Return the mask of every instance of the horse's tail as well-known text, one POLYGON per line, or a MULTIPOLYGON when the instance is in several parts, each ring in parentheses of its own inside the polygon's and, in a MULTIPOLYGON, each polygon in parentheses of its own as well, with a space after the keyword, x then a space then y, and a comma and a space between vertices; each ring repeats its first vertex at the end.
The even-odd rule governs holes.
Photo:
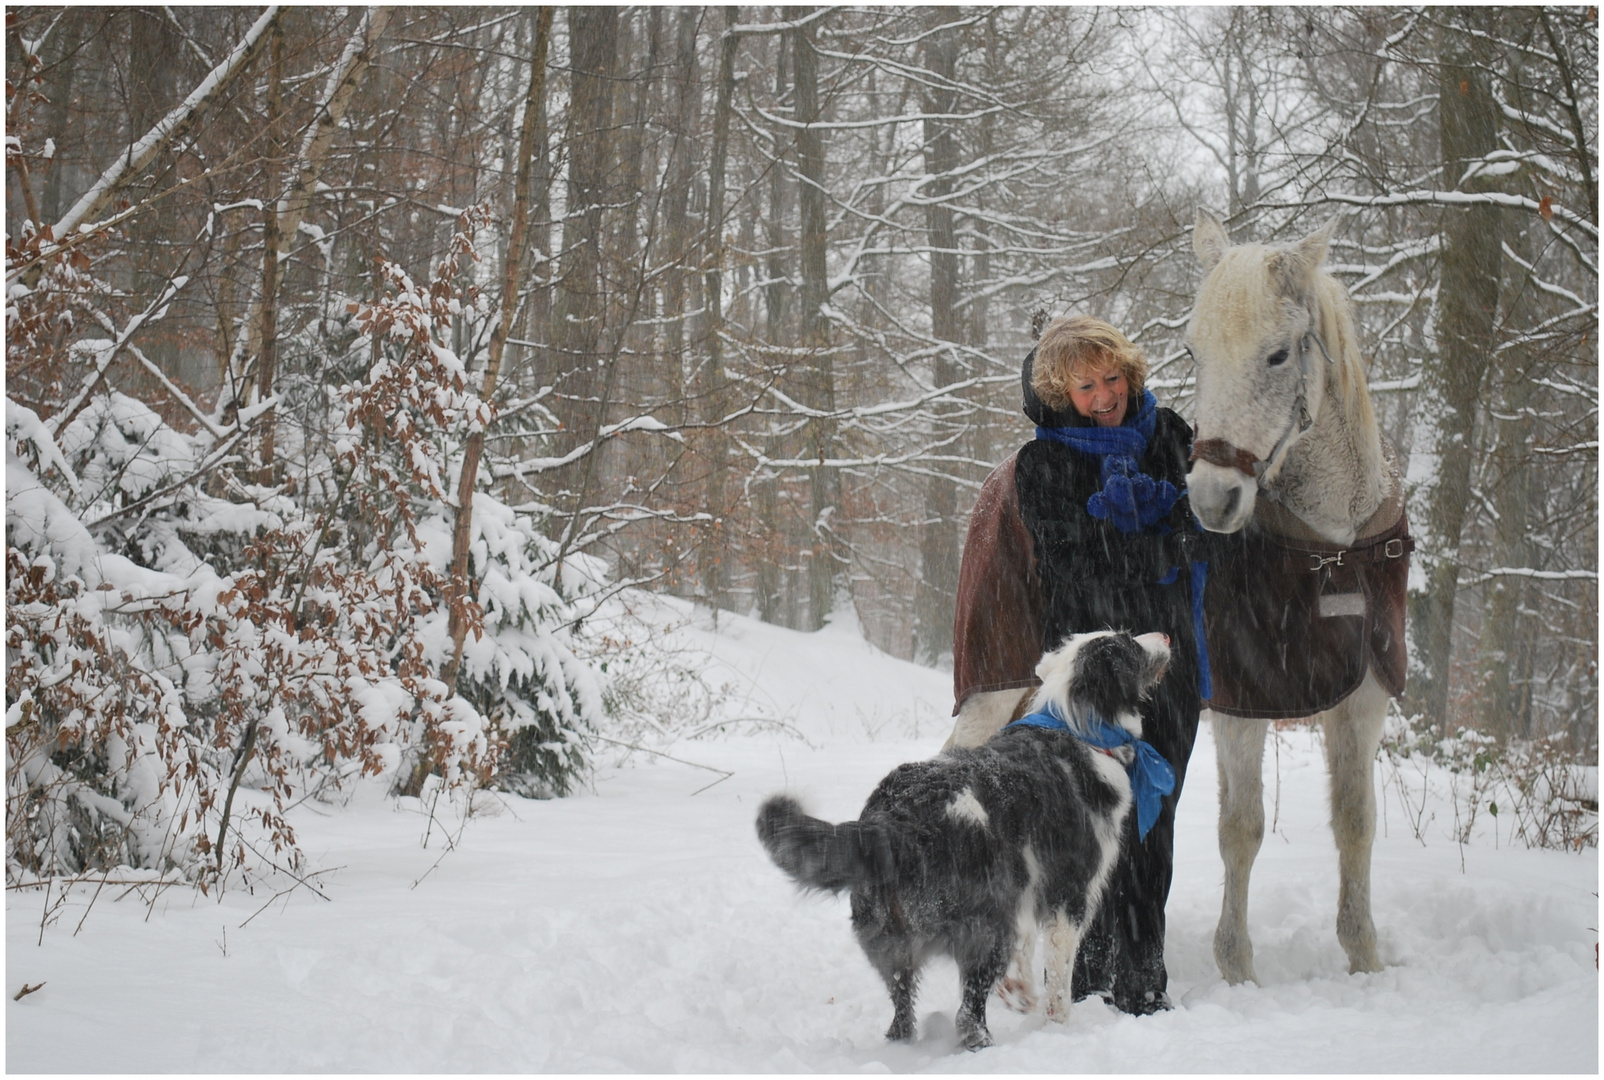
POLYGON ((797 801, 787 796, 773 796, 761 806, 756 823, 758 837, 774 862, 802 887, 832 891, 886 883, 896 875, 896 857, 891 837, 882 825, 855 821, 834 825, 805 814, 797 801))

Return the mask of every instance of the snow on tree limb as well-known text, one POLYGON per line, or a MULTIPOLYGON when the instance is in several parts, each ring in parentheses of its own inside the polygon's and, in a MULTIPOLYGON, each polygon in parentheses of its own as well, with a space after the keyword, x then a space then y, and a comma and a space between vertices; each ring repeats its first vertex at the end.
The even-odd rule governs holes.
MULTIPOLYGON (((1541 213, 1541 205, 1538 201, 1519 195, 1502 192, 1474 192, 1421 190, 1369 196, 1330 192, 1323 196, 1327 201, 1372 208, 1407 205, 1430 204, 1465 207, 1474 206, 1500 206, 1541 213)), ((1551 204, 1553 216, 1577 227, 1596 241, 1598 235, 1597 226, 1557 204, 1551 204)))
POLYGON ((94 370, 86 377, 78 393, 68 405, 45 421, 47 428, 53 435, 59 432, 80 410, 104 377, 112 362, 118 358, 136 333, 148 323, 163 316, 170 302, 189 280, 185 275, 170 280, 156 300, 131 320, 114 341, 103 342, 95 349, 96 359, 94 370))
POLYGON ((213 100, 256 55, 267 41, 267 30, 276 22, 281 10, 277 4, 268 7, 228 56, 177 106, 140 139, 126 149, 52 229, 58 244, 65 243, 70 234, 83 229, 88 221, 101 210, 119 187, 139 173, 156 155, 193 122, 203 108, 213 100))

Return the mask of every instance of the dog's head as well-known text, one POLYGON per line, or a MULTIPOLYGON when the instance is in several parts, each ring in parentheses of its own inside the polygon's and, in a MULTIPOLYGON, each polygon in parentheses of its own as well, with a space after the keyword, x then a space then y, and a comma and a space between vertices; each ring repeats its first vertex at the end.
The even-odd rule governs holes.
POLYGON ((1054 703, 1071 725, 1082 725, 1093 715, 1108 723, 1117 723, 1139 738, 1142 733, 1137 706, 1163 676, 1170 658, 1169 639, 1163 633, 1149 633, 1135 636, 1123 631, 1100 631, 1069 636, 1058 648, 1044 655, 1035 669, 1043 684, 1032 700, 1033 711, 1054 703))

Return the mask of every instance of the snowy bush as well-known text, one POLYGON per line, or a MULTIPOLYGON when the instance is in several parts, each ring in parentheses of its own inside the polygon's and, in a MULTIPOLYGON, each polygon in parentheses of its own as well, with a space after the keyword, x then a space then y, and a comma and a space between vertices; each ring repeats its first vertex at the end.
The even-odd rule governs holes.
MULTIPOLYGON (((602 570, 598 560, 570 554, 565 558, 564 592, 557 589, 557 544, 540 533, 529 515, 519 515, 483 491, 476 496, 469 559, 481 620, 478 633, 465 640, 457 691, 483 715, 501 751, 500 787, 531 797, 565 796, 586 764, 584 741, 593 721, 603 713, 603 695, 598 673, 576 655, 568 634, 552 630, 570 625, 600 586, 602 570)), ((444 576, 451 551, 450 521, 438 515, 419 525, 419 533, 438 573, 444 576)), ((429 658, 442 666, 450 643, 443 611, 423 619, 423 631, 438 651, 429 658)))
MULTIPOLYGON (((1455 812, 1451 836, 1461 844, 1471 840, 1479 823, 1490 826, 1497 836, 1532 847, 1577 850, 1598 844, 1598 772, 1596 764, 1581 764, 1565 744, 1565 734, 1502 743, 1483 733, 1461 727, 1447 737, 1430 730, 1420 716, 1404 716, 1394 704, 1382 742, 1382 754, 1390 773, 1386 779, 1407 809, 1424 808, 1432 789, 1447 797, 1455 812)), ((1412 823, 1417 836, 1423 839, 1427 822, 1415 814, 1412 823)))
MULTIPOLYGON (((363 775, 403 788, 436 774, 447 787, 495 784, 529 795, 564 795, 586 765, 584 741, 603 704, 597 676, 567 643, 575 599, 600 585, 596 563, 570 554, 560 592, 553 548, 532 519, 481 493, 475 504, 468 590, 457 596, 450 587, 452 509, 446 495, 454 451, 468 428, 488 422, 490 410, 467 389, 463 363, 439 338, 474 295, 455 286, 472 256, 471 217, 426 285, 420 287, 394 264, 381 265, 384 295, 353 305, 354 342, 371 359, 360 377, 328 392, 330 446, 307 450, 302 469, 328 477, 305 486, 260 484, 260 468, 223 469, 216 430, 185 434, 144 403, 103 386, 81 397, 58 433, 33 410, 7 399, 7 880, 127 868, 185 877, 207 888, 232 874, 297 870, 303 860, 286 812, 298 800, 328 796, 363 775), (441 675, 453 646, 446 623, 454 605, 470 630, 455 693, 441 675)), ((112 346, 98 339, 67 348, 94 357, 112 346)))

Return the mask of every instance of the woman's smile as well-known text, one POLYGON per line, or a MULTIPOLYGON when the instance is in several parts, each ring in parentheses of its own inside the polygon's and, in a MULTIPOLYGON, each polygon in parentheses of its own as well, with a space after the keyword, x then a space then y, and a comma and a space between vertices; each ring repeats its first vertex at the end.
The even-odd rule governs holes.
POLYGON ((1111 367, 1088 373, 1078 379, 1070 389, 1071 401, 1077 412, 1100 426, 1119 426, 1124 420, 1128 396, 1128 382, 1123 372, 1117 368, 1111 367))

